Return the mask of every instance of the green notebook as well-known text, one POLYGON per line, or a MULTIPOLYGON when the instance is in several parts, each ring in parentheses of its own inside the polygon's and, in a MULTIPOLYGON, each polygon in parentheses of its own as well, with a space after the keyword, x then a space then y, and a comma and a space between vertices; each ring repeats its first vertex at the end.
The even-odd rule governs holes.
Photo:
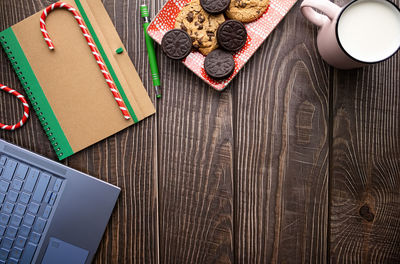
POLYGON ((0 41, 39 119, 60 160, 65 158, 93 144, 110 136, 155 113, 154 107, 109 17, 100 0, 66 0, 65 2, 75 7, 81 14, 92 36, 132 118, 128 122, 122 115, 86 42, 75 19, 71 13, 62 9, 51 12, 46 20, 47 29, 55 45, 55 50, 51 51, 44 40, 39 26, 40 12, 7 29, 0 33, 0 41), (125 52, 119 53, 115 52, 122 47, 125 52))

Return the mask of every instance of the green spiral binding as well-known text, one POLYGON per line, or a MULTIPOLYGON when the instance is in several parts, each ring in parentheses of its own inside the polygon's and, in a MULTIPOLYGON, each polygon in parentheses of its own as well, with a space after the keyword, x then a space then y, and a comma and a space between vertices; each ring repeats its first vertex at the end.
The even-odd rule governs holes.
POLYGON ((26 93, 28 98, 40 121, 46 134, 50 141, 59 159, 61 160, 73 154, 74 153, 57 119, 40 85, 24 53, 12 28, 9 28, 0 33, 0 42, 10 61, 26 93))

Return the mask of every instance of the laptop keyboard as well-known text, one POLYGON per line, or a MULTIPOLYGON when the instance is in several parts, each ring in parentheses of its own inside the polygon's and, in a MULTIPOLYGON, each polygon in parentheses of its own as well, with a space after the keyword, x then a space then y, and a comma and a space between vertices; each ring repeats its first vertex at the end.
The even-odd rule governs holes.
POLYGON ((31 263, 33 257, 37 248, 49 219, 50 214, 54 208, 54 204, 59 193, 61 186, 63 180, 37 168, 18 161, 5 155, 0 155, 0 200, 1 204, 0 211, 0 264, 5 263, 31 263))

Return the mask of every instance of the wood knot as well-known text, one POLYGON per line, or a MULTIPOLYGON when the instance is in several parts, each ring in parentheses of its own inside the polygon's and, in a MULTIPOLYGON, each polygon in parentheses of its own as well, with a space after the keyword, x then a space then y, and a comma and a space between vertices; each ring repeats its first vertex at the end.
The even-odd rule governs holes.
POLYGON ((297 143, 301 145, 304 145, 309 144, 312 136, 313 124, 313 119, 315 112, 315 106, 311 103, 308 101, 304 101, 299 107, 297 114, 297 120, 296 124, 297 134, 297 143))
POLYGON ((373 221, 375 216, 370 210, 370 208, 368 204, 366 204, 362 206, 359 211, 360 216, 363 217, 366 221, 371 222, 373 221))

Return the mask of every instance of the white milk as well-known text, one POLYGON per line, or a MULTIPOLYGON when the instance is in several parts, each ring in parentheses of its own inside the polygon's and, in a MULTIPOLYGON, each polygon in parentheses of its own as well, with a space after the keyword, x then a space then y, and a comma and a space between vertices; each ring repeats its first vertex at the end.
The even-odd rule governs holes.
POLYGON ((390 56, 397 51, 400 46, 400 12, 391 4, 383 0, 360 0, 347 8, 342 14, 338 22, 338 26, 337 31, 340 43, 345 50, 354 58, 364 62, 375 62, 380 61, 390 56))

